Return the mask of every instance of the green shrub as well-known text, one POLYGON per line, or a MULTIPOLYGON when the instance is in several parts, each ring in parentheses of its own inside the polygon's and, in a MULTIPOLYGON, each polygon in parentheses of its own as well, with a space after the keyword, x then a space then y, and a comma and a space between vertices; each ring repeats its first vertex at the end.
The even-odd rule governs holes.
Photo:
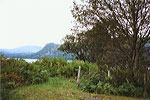
POLYGON ((2 97, 0 97, 4 100, 8 100, 7 99, 9 100, 9 93, 10 90, 20 86, 28 85, 33 84, 37 84, 48 81, 48 74, 47 70, 44 69, 44 68, 34 64, 28 63, 24 60, 22 59, 14 59, 12 58, 8 59, 4 56, 1 56, 0 61, 1 59, 1 67, 0 65, 1 73, 0 77, 1 81, 1 88, 2 86, 1 91, 2 97), (8 95, 7 97, 6 95, 7 95, 8 95))
POLYGON ((25 79, 25 83, 30 84, 36 84, 48 81, 48 75, 47 70, 43 69, 39 66, 34 64, 28 64, 27 66, 22 68, 21 71, 21 73, 24 79, 25 79))
MULTIPOLYGON (((131 81, 130 77, 131 77, 128 70, 124 69, 123 71, 122 69, 115 67, 117 68, 109 68, 106 66, 100 66, 98 71, 95 71, 95 73, 91 73, 83 75, 82 79, 81 77, 79 88, 80 86, 81 90, 93 93, 108 94, 119 95, 124 96, 139 97, 143 97, 144 90, 143 87, 139 86, 138 88, 138 86, 135 82, 131 81), (108 77, 107 71, 110 70, 110 77, 108 77), (132 83, 129 83, 130 82, 132 83)), ((149 96, 149 84, 147 84, 147 92, 149 96)))
POLYGON ((21 59, 11 59, 13 58, 7 59, 7 58, 2 60, 1 73, 1 82, 3 86, 7 89, 8 88, 12 89, 13 88, 17 88, 15 87, 31 84, 36 84, 44 82, 48 80, 48 74, 46 70, 39 66, 34 64, 27 63, 25 60, 21 59))
POLYGON ((134 96, 137 97, 143 97, 144 90, 143 87, 136 87, 135 91, 134 92, 134 96))
POLYGON ((98 70, 98 66, 94 64, 88 63, 89 62, 78 61, 76 60, 71 62, 67 62, 65 59, 59 58, 54 58, 48 59, 44 57, 44 58, 41 59, 35 62, 34 64, 37 65, 41 66, 44 69, 46 69, 50 77, 63 76, 68 78, 73 77, 75 78, 77 75, 79 66, 81 66, 81 76, 85 74, 89 73, 89 68, 90 70, 90 72, 94 72, 94 71, 98 70))
POLYGON ((130 96, 134 96, 135 90, 135 88, 133 84, 131 83, 124 83, 118 87, 118 91, 120 95, 130 96))
POLYGON ((80 82, 80 86, 81 90, 86 91, 93 93, 93 92, 97 93, 106 94, 116 94, 117 90, 105 79, 106 76, 107 78, 106 73, 103 73, 103 75, 99 73, 94 73, 91 75, 84 75, 84 78, 83 76, 80 82), (104 79, 106 80, 103 80, 104 79))

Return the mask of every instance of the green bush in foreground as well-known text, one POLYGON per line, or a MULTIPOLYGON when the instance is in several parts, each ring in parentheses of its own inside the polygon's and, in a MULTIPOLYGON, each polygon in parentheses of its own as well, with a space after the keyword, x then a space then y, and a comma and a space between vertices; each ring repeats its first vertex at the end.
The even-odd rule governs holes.
MULTIPOLYGON (((79 87, 81 88, 81 90, 92 93, 104 94, 115 95, 125 96, 136 97, 143 97, 144 95, 144 86, 138 85, 140 83, 137 83, 133 80, 129 80, 126 78, 130 76, 127 75, 130 75, 128 70, 122 70, 115 68, 117 69, 109 69, 111 72, 111 76, 108 77, 107 68, 103 69, 104 66, 102 66, 101 70, 97 71, 97 72, 86 75, 84 75, 81 79, 79 87), (118 72, 118 77, 117 75, 118 72)), ((147 96, 150 96, 149 87, 149 85, 147 85, 147 88, 148 92, 147 96)), ((142 85, 142 82, 141 83, 142 85)))
POLYGON ((47 71, 42 69, 40 66, 33 64, 27 63, 25 60, 21 59, 14 59, 12 58, 8 59, 5 57, 1 57, 1 73, 0 77, 1 81, 1 92, 2 96, 1 98, 2 100, 6 100, 6 97, 8 100, 9 96, 7 96, 10 90, 21 86, 33 84, 37 84, 48 81, 48 75, 47 71))
POLYGON ((41 68, 40 66, 33 64, 28 63, 21 59, 14 59, 10 58, 12 59, 6 59, 2 60, 1 77, 2 85, 4 85, 4 87, 9 88, 15 88, 19 86, 27 85, 32 84, 36 84, 44 82, 48 80, 48 75, 47 71, 41 68))

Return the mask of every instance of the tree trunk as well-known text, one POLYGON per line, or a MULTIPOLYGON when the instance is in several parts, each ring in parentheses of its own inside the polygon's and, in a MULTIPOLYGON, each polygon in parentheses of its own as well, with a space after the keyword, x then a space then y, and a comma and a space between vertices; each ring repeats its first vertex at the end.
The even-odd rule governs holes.
POLYGON ((149 78, 150 78, 149 74, 149 70, 147 68, 147 81, 150 81, 149 78))
POLYGON ((138 53, 135 57, 135 59, 133 61, 133 72, 134 78, 137 78, 138 73, 137 72, 138 60, 139 58, 138 53))
POLYGON ((147 96, 147 92, 146 85, 146 73, 144 73, 144 78, 143 76, 144 80, 143 78, 144 84, 144 92, 143 96, 147 96))

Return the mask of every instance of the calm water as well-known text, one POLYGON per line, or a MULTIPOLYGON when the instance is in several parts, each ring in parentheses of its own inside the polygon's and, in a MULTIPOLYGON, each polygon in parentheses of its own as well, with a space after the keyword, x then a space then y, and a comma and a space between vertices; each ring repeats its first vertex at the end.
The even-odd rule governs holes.
POLYGON ((24 59, 26 62, 31 63, 37 61, 39 59, 24 59))
MULTIPOLYGON (((39 59, 24 59, 26 62, 31 63, 37 61, 39 59)), ((67 60, 67 62, 72 62, 72 60, 67 60)), ((6 58, 9 59, 11 58, 6 58)), ((17 59, 19 58, 14 58, 17 59)))
MULTIPOLYGON (((24 59, 26 62, 31 63, 37 61, 39 59, 24 59)), ((67 60, 67 62, 72 62, 72 60, 67 60)))

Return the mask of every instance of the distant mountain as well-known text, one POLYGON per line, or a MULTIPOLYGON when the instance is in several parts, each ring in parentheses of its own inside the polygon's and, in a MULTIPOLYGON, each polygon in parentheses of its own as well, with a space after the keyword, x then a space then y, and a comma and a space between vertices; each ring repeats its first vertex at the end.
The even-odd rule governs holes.
POLYGON ((60 45, 61 44, 49 43, 47 44, 42 48, 37 46, 25 46, 13 49, 1 49, 0 52, 1 53, 5 54, 7 57, 20 58, 36 59, 42 58, 44 57, 51 58, 55 57, 69 59, 70 61, 73 57, 72 58, 71 54, 63 55, 65 54, 61 51, 57 50, 60 45))
MULTIPOLYGON (((38 54, 47 55, 51 54, 49 55, 52 55, 52 53, 60 52, 60 51, 57 50, 60 45, 58 44, 53 43, 49 43, 45 45, 43 49, 38 52, 36 53, 38 54)), ((61 53, 62 53, 63 52, 61 52, 61 53)))
POLYGON ((61 57, 67 59, 72 59, 72 56, 70 55, 63 55, 65 54, 61 51, 57 50, 59 48, 60 44, 50 43, 46 44, 43 48, 43 49, 36 53, 32 54, 31 54, 29 58, 40 58, 44 57, 51 58, 56 57, 60 58, 61 57))
POLYGON ((0 54, 7 54, 8 53, 6 49, 0 49, 0 54))
POLYGON ((39 46, 23 46, 21 47, 20 47, 12 49, 0 49, 0 53, 1 52, 5 54, 8 53, 6 54, 10 53, 8 54, 17 53, 35 53, 41 50, 43 48, 39 46))

